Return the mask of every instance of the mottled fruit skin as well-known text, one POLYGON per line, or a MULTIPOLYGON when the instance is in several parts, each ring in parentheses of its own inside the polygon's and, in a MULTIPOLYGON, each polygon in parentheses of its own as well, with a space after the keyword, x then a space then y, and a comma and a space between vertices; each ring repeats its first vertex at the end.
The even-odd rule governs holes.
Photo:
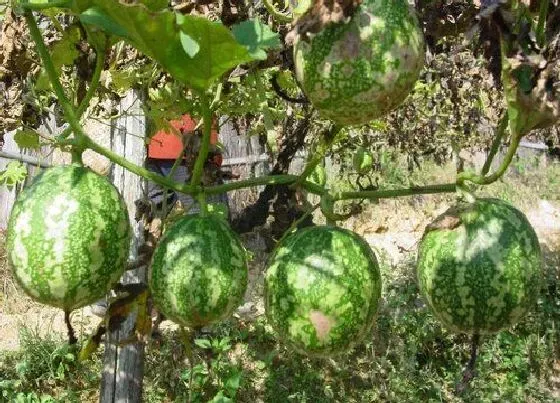
POLYGON ((294 55, 296 76, 306 95, 322 115, 340 125, 363 125, 386 114, 402 103, 414 86, 424 62, 425 52, 425 43, 414 9, 409 6, 407 0, 364 0, 347 24, 332 24, 310 38, 304 37, 297 39, 294 48, 294 55))
POLYGON ((247 285, 247 255, 237 235, 229 227, 223 218, 212 214, 206 217, 195 215, 180 219, 165 232, 154 253, 150 276, 150 286, 155 305, 170 319, 182 325, 192 327, 203 326, 217 322, 231 315, 242 301, 247 285))
POLYGON ((541 252, 536 234, 522 212, 499 199, 479 199, 472 203, 459 204, 445 213, 426 229, 419 250, 417 271, 420 290, 436 317, 451 331, 472 334, 492 334, 509 327, 519 321, 534 305, 539 293, 541 273, 541 252))
POLYGON ((105 178, 84 167, 72 165, 47 168, 21 193, 13 207, 8 225, 7 239, 8 261, 19 284, 36 301, 69 311, 85 306, 105 296, 106 292, 115 284, 124 272, 129 253, 131 232, 126 205, 115 187, 105 178))
POLYGON ((374 254, 367 243, 354 232, 335 227, 308 227, 289 235, 278 245, 269 261, 265 279, 265 306, 268 319, 282 341, 297 351, 312 356, 323 357, 345 352, 364 338, 373 323, 377 311, 381 290, 381 281, 378 263, 374 254))

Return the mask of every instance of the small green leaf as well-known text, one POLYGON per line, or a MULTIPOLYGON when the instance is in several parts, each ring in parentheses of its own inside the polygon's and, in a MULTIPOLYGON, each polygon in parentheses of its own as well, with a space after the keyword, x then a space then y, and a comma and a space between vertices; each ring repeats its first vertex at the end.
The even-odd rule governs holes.
POLYGON ((180 40, 183 47, 188 56, 192 58, 196 56, 200 49, 200 45, 189 35, 183 32, 180 32, 180 40))
POLYGON ((237 41, 243 45, 246 46, 251 56, 258 60, 265 60, 267 57, 267 50, 279 48, 281 44, 278 34, 272 31, 268 25, 264 24, 259 19, 251 19, 235 25, 232 27, 232 31, 237 41))
POLYGON ((27 170, 24 164, 18 161, 9 162, 4 171, 0 171, 0 183, 9 187, 13 186, 24 181, 27 175, 27 170))
POLYGON ((37 132, 33 130, 29 129, 21 129, 16 132, 14 136, 14 140, 19 148, 23 148, 36 149, 40 147, 39 136, 37 132))
POLYGON ((194 342, 195 345, 203 349, 210 349, 212 348, 211 343, 208 339, 195 339, 194 342))

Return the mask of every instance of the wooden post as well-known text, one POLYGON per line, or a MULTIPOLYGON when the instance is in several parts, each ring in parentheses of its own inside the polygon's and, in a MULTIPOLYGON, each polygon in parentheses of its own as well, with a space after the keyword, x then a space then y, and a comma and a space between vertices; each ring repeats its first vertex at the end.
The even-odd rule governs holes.
MULTIPOLYGON (((144 369, 144 344, 140 342, 118 346, 119 341, 128 339, 134 335, 134 325, 138 312, 133 311, 117 330, 109 331, 106 335, 104 366, 101 383, 100 403, 134 403, 142 401, 142 388, 144 369)), ((129 160, 137 164, 143 165, 145 158, 145 147, 144 140, 146 129, 146 120, 142 113, 142 94, 138 91, 132 90, 120 102, 119 113, 123 115, 114 122, 112 133, 112 149, 129 160)), ((143 228, 135 220, 135 201, 145 197, 145 184, 143 179, 131 173, 119 166, 113 166, 112 171, 113 181, 125 199, 134 233, 134 240, 131 250, 131 259, 136 259, 139 245, 143 242, 143 228)), ((147 280, 147 275, 145 267, 140 269, 126 272, 121 280, 122 284, 145 284, 147 280)))

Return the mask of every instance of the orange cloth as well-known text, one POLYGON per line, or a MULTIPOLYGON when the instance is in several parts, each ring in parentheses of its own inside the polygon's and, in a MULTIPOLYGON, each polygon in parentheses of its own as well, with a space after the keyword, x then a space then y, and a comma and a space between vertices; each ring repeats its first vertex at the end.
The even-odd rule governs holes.
MULTIPOLYGON (((183 145, 180 137, 181 136, 172 132, 167 132, 164 130, 159 130, 151 139, 148 148, 148 157, 158 159, 171 159, 175 160, 179 155, 183 149, 183 145)), ((169 121, 171 126, 178 131, 182 131, 186 133, 192 132, 196 126, 196 122, 189 115, 185 114, 178 120, 169 121)), ((211 137, 210 141, 211 145, 216 145, 218 141, 218 133, 215 127, 211 130, 211 137)))

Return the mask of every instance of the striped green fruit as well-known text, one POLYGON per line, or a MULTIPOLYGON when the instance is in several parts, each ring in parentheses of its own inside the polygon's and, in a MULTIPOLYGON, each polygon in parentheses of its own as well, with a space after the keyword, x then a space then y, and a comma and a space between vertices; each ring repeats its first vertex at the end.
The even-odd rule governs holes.
POLYGON ((126 205, 115 187, 105 178, 84 167, 76 165, 68 165, 45 169, 19 196, 13 208, 8 225, 7 239, 8 261, 13 270, 15 277, 26 293, 39 302, 64 309, 68 311, 85 306, 105 296, 106 292, 116 283, 125 270, 129 252, 131 231, 126 205))
POLYGON ((523 213, 505 202, 497 199, 479 199, 472 203, 460 204, 450 209, 427 227, 419 247, 417 272, 420 289, 435 316, 451 331, 472 334, 491 334, 509 327, 519 321, 534 305, 538 296, 541 273, 541 253, 537 236, 523 213))
POLYGON ((282 341, 297 351, 312 356, 328 356, 347 351, 355 344, 363 340, 373 323, 378 306, 381 290, 381 281, 378 263, 375 256, 366 241, 351 231, 335 227, 308 227, 290 234, 278 245, 269 261, 265 279, 265 306, 268 319, 282 341))
POLYGON ((296 76, 308 98, 324 117, 332 120, 339 125, 363 125, 386 114, 402 103, 414 86, 424 62, 425 48, 423 36, 414 9, 410 7, 407 0, 364 0, 360 5, 348 23, 331 24, 317 34, 297 38, 294 47, 294 56, 296 76))
POLYGON ((238 237, 229 227, 225 219, 212 214, 205 217, 198 215, 187 216, 174 223, 165 233, 155 249, 151 267, 150 286, 154 302, 158 309, 170 319, 182 325, 192 327, 204 326, 221 320, 232 314, 242 301, 247 285, 248 274, 247 269, 247 254, 238 237))

